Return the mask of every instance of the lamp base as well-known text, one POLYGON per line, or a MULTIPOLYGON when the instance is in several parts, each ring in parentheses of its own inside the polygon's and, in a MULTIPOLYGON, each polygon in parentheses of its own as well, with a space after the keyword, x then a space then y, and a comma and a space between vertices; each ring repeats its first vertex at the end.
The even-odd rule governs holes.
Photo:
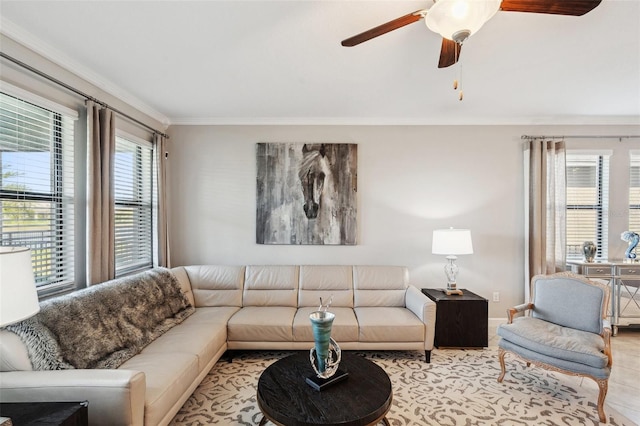
POLYGON ((458 295, 462 296, 463 295, 463 291, 462 290, 454 289, 443 289, 442 291, 447 295, 458 295))

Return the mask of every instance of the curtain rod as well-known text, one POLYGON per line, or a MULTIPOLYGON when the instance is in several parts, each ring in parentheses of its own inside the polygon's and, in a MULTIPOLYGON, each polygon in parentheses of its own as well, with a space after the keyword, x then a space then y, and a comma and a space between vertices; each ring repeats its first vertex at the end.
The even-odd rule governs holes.
POLYGON ((546 136, 542 135, 536 136, 526 135, 522 135, 521 139, 533 140, 538 139, 619 139, 620 143, 624 139, 629 139, 640 138, 640 135, 577 135, 555 136, 546 136))
POLYGON ((106 103, 95 98, 39 70, 25 63, 2 52, 0 52, 0 57, 8 60, 23 68, 64 88, 88 100, 90 100, 106 108, 108 108, 119 115, 151 131, 152 133, 160 135, 168 139, 170 137, 162 132, 157 130, 137 119, 115 108, 111 107, 106 103))

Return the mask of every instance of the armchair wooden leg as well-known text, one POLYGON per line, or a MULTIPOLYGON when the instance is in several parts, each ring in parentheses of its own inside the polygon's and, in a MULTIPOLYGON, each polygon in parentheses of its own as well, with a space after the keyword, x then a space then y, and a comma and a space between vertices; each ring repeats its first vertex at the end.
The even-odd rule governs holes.
POLYGON ((598 411, 599 419, 601 423, 607 423, 607 419, 606 415, 604 411, 604 403, 608 389, 608 379, 601 379, 596 381, 599 387, 599 392, 597 406, 598 411))
POLYGON ((503 380, 506 372, 505 362, 504 358, 506 354, 506 351, 501 348, 499 348, 499 360, 501 368, 501 373, 497 380, 500 384, 503 380))

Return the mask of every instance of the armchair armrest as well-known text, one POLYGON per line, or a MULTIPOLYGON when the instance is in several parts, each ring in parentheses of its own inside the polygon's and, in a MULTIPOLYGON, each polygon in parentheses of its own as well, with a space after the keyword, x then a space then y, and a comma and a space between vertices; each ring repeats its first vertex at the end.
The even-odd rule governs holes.
POLYGON ((525 304, 517 305, 517 306, 510 308, 507 310, 508 318, 508 324, 512 323, 515 316, 516 315, 520 313, 524 313, 526 311, 534 308, 534 305, 531 303, 527 303, 525 304))
POLYGON ((89 425, 142 425, 144 421, 144 413, 146 382, 144 373, 132 370, 84 369, 75 370, 25 371, 0 372, 0 402, 84 401, 88 400, 89 404, 89 425))
POLYGON ((603 352, 608 358, 608 367, 611 367, 613 361, 611 347, 611 341, 610 343, 612 332, 611 325, 608 320, 603 320, 603 330, 601 334, 604 341, 604 348, 603 352))

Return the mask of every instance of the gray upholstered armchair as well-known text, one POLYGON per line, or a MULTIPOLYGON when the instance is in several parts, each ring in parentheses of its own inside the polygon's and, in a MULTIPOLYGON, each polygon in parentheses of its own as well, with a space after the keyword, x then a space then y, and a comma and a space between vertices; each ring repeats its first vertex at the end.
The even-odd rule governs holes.
POLYGON ((533 277, 531 283, 531 302, 508 309, 508 324, 501 324, 496 331, 501 338, 499 342, 499 359, 502 370, 497 382, 502 382, 505 375, 505 354, 511 353, 519 357, 528 364, 571 375, 589 377, 599 385, 599 395, 597 405, 600 422, 606 422, 604 406, 612 362, 610 341, 611 329, 606 317, 609 298, 609 290, 607 286, 570 273, 559 273, 545 276, 541 275, 533 277), (531 315, 514 317, 528 310, 531 315))

